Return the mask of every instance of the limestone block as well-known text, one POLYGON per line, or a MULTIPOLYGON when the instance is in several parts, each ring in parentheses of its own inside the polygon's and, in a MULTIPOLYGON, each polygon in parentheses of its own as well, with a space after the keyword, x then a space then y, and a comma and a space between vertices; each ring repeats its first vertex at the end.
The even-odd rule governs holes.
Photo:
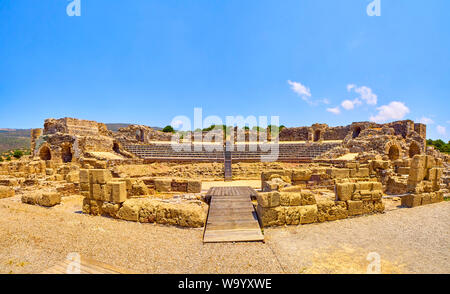
POLYGON ((102 214, 106 216, 109 216, 114 218, 118 218, 117 214, 121 206, 120 204, 116 204, 108 202, 103 202, 102 207, 102 214))
POLYGON ((149 199, 148 201, 144 201, 141 206, 139 212, 139 222, 144 223, 155 223, 156 221, 158 208, 160 204, 160 202, 155 200, 149 199))
POLYGON ((315 195, 310 191, 302 191, 301 194, 301 203, 299 204, 295 204, 298 202, 293 202, 291 198, 291 205, 300 205, 304 206, 309 205, 314 205, 317 203, 316 200, 315 195))
POLYGON ((89 183, 89 170, 87 169, 80 169, 79 177, 80 179, 80 183, 89 183))
POLYGON ((258 193, 257 198, 257 204, 264 208, 269 208, 276 207, 280 205, 280 193, 278 192, 267 192, 263 193, 258 193))
POLYGON ((381 182, 372 182, 372 191, 381 191, 383 190, 383 186, 381 182))
POLYGON ((0 186, 0 199, 12 197, 15 195, 15 190, 13 188, 5 186, 0 186))
POLYGON ((401 205, 407 207, 411 208, 413 207, 420 206, 422 201, 422 196, 419 194, 412 194, 410 195, 409 195, 401 197, 401 205))
POLYGON ((61 203, 61 195, 57 193, 43 193, 38 199, 38 204, 42 206, 48 207, 52 207, 56 205, 61 203))
POLYGON ((109 201, 110 197, 106 185, 96 184, 92 184, 91 188, 92 190, 91 194, 92 196, 91 198, 95 200, 105 201, 109 201))
POLYGON ((425 205, 433 203, 431 201, 431 198, 430 193, 423 193, 422 196, 421 205, 425 205))
POLYGON ((103 207, 103 201, 95 200, 91 200, 93 199, 89 200, 90 208, 90 214, 92 215, 99 216, 104 214, 102 209, 103 207))
POLYGON ((308 169, 300 169, 298 170, 293 170, 292 173, 292 181, 296 182, 297 181, 309 181, 311 177, 312 173, 312 171, 308 169))
POLYGON ((343 201, 321 200, 317 203, 318 210, 317 219, 320 222, 328 221, 332 221, 340 219, 344 219, 348 217, 347 204, 343 201))
POLYGON ((90 184, 88 183, 80 183, 80 192, 89 192, 90 190, 90 184))
POLYGON ((123 203, 117 214, 117 216, 121 219, 125 220, 138 222, 139 220, 139 212, 141 208, 141 203, 140 199, 129 199, 124 202, 123 203))
POLYGON ((280 189, 280 192, 300 192, 304 189, 305 185, 295 185, 297 186, 293 186, 285 187, 280 189))
POLYGON ((285 207, 286 220, 286 224, 289 225, 299 225, 300 223, 300 210, 301 206, 291 206, 289 207, 285 207))
POLYGON ((371 191, 372 195, 371 200, 378 201, 376 200, 381 200, 383 195, 383 193, 382 192, 378 190, 379 191, 371 191))
POLYGON ((280 197, 280 204, 278 205, 285 206, 296 206, 301 205, 301 193, 299 192, 281 192, 279 193, 280 197))
POLYGON ((21 198, 21 202, 24 203, 34 205, 38 203, 38 198, 39 200, 40 195, 36 194, 23 194, 21 198))
POLYGON ((415 167, 411 167, 408 179, 415 182, 419 182, 423 180, 425 177, 426 176, 425 169, 421 167, 417 168, 415 167))
POLYGON ((427 169, 434 168, 432 167, 436 166, 436 161, 434 157, 430 155, 426 155, 426 162, 425 166, 427 169))
POLYGON ((383 202, 381 201, 383 200, 380 200, 372 202, 374 203, 374 212, 381 213, 383 213, 385 209, 385 206, 383 202))
POLYGON ((367 201, 368 200, 372 200, 372 191, 368 190, 362 190, 358 193, 361 195, 361 198, 359 199, 367 201))
POLYGON ((85 197, 83 200, 82 209, 83 213, 88 214, 92 213, 91 212, 90 207, 90 199, 85 197))
MULTIPOLYGON (((142 182, 137 182, 134 184, 133 184, 131 188, 128 192, 129 196, 139 196, 148 195, 149 193, 148 187, 141 181, 142 182)), ((125 181, 125 187, 127 187, 127 183, 125 181)))
POLYGON ((72 183, 79 183, 79 173, 77 172, 71 172, 67 174, 65 178, 67 182, 72 183))
POLYGON ((201 181, 189 180, 188 179, 187 186, 187 192, 190 193, 200 193, 202 189, 202 183, 201 181))
POLYGON ((301 206, 299 207, 300 217, 300 223, 303 224, 308 224, 312 223, 317 222, 318 209, 317 205, 307 205, 305 206, 301 206))
POLYGON ((54 174, 54 170, 51 168, 46 168, 45 170, 45 174, 48 176, 50 176, 54 174))
POLYGON ((409 175, 410 171, 410 167, 400 167, 397 169, 397 173, 403 175, 409 175))
POLYGON ((358 191, 369 191, 373 190, 373 186, 374 182, 369 181, 365 181, 363 182, 359 182, 355 184, 355 190, 358 191))
POLYGON ((162 224, 177 225, 178 223, 177 218, 178 220, 179 215, 179 211, 175 206, 174 204, 170 203, 161 203, 158 208, 157 213, 156 219, 157 223, 162 224))
POLYGON ((438 194, 436 192, 432 192, 431 194, 430 192, 430 201, 431 203, 435 203, 439 202, 438 194))
POLYGON ((156 179, 154 180, 155 186, 155 188, 157 192, 170 192, 171 190, 171 179, 156 179))
POLYGON ((361 201, 346 200, 347 204, 349 217, 350 216, 361 215, 363 212, 363 202, 361 201))
POLYGON ((362 208, 363 214, 370 214, 374 213, 374 202, 370 200, 369 201, 365 200, 363 200, 362 203, 362 208))
POLYGON ((336 178, 340 179, 345 178, 349 178, 350 174, 350 169, 341 168, 341 169, 336 168, 332 168, 327 170, 327 173, 331 178, 336 179, 336 178))
POLYGON ((411 166, 409 167, 416 169, 421 169, 425 168, 426 164, 426 156, 424 155, 415 155, 412 160, 411 162, 411 166))
POLYGON ((102 169, 93 169, 89 171, 91 184, 92 183, 95 184, 105 184, 112 180, 112 175, 110 170, 102 169))
POLYGON ((127 199, 126 183, 124 182, 109 182, 107 185, 107 190, 111 192, 109 202, 116 203, 114 204, 119 204, 125 202, 127 199))
POLYGON ((342 201, 351 200, 355 189, 355 184, 353 183, 339 183, 337 184, 336 185, 336 195, 338 200, 342 201))
POLYGON ((353 178, 365 178, 369 177, 369 168, 361 168, 357 169, 351 169, 350 172, 350 177, 353 178))
POLYGON ((441 202, 444 201, 444 191, 441 190, 441 191, 434 192, 436 193, 437 201, 437 202, 441 202))
POLYGON ((5 179, 0 179, 0 186, 15 186, 19 185, 19 183, 17 179, 13 178, 3 178, 5 179))

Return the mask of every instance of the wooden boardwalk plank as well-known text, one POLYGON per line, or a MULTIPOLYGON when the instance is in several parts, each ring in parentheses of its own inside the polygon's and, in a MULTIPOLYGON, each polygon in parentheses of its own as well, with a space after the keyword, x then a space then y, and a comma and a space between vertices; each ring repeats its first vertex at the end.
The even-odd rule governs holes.
POLYGON ((204 233, 204 243, 223 242, 237 242, 260 241, 265 241, 251 200, 251 196, 256 195, 256 191, 248 187, 211 187, 206 196, 211 198, 207 222, 204 233))

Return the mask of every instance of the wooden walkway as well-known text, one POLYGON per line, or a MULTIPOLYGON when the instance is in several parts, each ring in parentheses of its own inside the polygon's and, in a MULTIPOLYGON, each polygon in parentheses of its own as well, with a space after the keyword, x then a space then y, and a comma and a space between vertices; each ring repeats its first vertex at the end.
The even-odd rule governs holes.
POLYGON ((79 268, 79 273, 76 269, 74 273, 73 261, 68 259, 59 263, 43 272, 41 274, 74 274, 72 273, 81 274, 135 274, 137 273, 122 269, 118 268, 89 258, 81 257, 81 262, 79 268))
POLYGON ((207 196, 211 198, 207 222, 205 227, 203 243, 232 242, 264 241, 264 237, 261 231, 256 213, 250 198, 256 195, 256 191, 249 187, 213 187, 208 191, 207 196))

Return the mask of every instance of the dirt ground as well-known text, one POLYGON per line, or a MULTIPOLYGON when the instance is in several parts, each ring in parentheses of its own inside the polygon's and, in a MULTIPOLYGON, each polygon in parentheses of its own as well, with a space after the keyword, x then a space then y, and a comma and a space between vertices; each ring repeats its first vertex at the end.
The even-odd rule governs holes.
POLYGON ((365 273, 371 261, 367 260, 369 254, 381 256, 381 273, 450 273, 450 201, 409 209, 394 209, 384 214, 361 217, 319 224, 265 229, 266 243, 202 244, 202 229, 187 229, 151 224, 142 224, 80 214, 80 196, 64 197, 63 204, 52 208, 46 208, 19 203, 17 197, 0 200, 0 273, 39 273, 65 259, 69 253, 74 252, 109 264, 143 273, 365 273))

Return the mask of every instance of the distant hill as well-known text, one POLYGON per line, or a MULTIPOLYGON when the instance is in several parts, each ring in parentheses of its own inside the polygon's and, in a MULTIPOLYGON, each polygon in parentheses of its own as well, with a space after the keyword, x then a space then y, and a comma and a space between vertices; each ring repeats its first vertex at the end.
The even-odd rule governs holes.
POLYGON ((29 149, 31 141, 30 138, 30 133, 31 129, 0 129, 0 153, 14 149, 29 149))
MULTIPOLYGON (((31 142, 30 135, 31 129, 20 129, 0 128, 0 153, 11 150, 18 149, 29 149, 31 142)), ((109 130, 116 132, 120 128, 129 126, 131 124, 119 123, 108 123, 106 125, 109 130)), ((158 130, 163 130, 159 127, 152 127, 153 129, 158 130)))

